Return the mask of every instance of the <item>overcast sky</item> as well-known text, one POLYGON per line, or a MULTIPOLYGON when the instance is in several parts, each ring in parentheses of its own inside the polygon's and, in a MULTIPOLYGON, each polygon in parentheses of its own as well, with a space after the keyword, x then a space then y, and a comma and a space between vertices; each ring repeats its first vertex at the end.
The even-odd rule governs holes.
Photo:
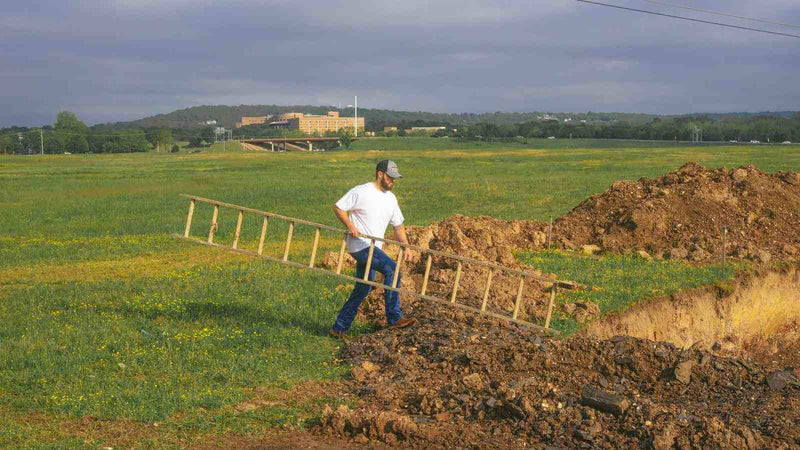
MULTIPOLYGON (((284 1, 130 0, 32 0, 0 2, 0 126, 53 124, 58 111, 71 110, 87 123, 126 121, 202 104, 348 104, 358 94, 360 107, 443 112, 532 111, 567 112, 603 111, 661 113, 800 110, 800 39, 744 31, 597 6, 570 0, 481 1, 463 0, 284 1)), ((748 17, 800 25, 800 0, 670 0, 676 3, 748 17)), ((605 0, 614 4, 800 35, 800 28, 783 27, 683 10, 638 0, 605 0)))

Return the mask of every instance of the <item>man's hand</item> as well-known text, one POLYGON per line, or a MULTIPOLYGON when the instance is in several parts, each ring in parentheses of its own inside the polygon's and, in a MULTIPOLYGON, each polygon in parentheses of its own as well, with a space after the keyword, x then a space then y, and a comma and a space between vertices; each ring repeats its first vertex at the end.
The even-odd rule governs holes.
POLYGON ((334 204, 333 209, 336 216, 340 221, 346 227, 348 231, 348 235, 356 239, 359 235, 359 231, 352 223, 349 219, 347 212, 340 209, 334 204))
POLYGON ((348 233, 351 237, 356 238, 359 236, 359 232, 357 228, 351 223, 348 226, 348 233))
MULTIPOLYGON (((403 243, 409 245, 406 232, 404 227, 402 224, 394 227, 394 231, 395 239, 403 243)), ((404 262, 409 263, 413 261, 413 250, 408 248, 404 248, 403 255, 404 262)))

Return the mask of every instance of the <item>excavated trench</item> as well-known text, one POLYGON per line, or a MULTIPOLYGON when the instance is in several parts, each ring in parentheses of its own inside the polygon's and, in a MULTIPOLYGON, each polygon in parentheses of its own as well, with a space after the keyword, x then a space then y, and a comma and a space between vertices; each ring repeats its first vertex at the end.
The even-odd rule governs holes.
POLYGON ((680 348, 710 349, 733 356, 746 356, 756 360, 762 360, 791 346, 797 342, 800 319, 800 270, 793 268, 763 270, 759 273, 741 275, 733 282, 689 290, 639 303, 620 313, 613 313, 588 325, 582 334, 601 339, 605 339, 620 335, 671 343, 680 348))

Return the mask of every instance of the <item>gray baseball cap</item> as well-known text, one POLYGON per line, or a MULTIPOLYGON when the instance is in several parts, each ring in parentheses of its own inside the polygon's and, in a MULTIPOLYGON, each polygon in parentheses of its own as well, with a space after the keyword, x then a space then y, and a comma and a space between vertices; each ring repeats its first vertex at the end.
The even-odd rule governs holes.
POLYGON ((395 162, 391 160, 383 160, 378 163, 376 167, 376 171, 382 171, 388 175, 392 178, 402 178, 402 175, 398 171, 397 166, 395 162))

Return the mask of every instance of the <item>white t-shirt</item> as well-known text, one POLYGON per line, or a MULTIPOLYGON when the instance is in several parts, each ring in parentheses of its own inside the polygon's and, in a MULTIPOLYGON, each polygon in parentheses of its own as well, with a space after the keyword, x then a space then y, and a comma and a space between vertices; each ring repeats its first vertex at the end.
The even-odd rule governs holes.
MULTIPOLYGON (((348 191, 341 199, 336 202, 336 206, 340 209, 347 212, 350 220, 360 233, 378 237, 384 237, 388 223, 395 227, 401 225, 404 219, 395 196, 391 191, 381 191, 371 181, 357 186, 348 191)), ((348 235, 347 242, 348 252, 353 253, 370 247, 370 240, 362 237, 354 238, 348 235)), ((381 248, 383 241, 376 241, 376 247, 381 248)))

